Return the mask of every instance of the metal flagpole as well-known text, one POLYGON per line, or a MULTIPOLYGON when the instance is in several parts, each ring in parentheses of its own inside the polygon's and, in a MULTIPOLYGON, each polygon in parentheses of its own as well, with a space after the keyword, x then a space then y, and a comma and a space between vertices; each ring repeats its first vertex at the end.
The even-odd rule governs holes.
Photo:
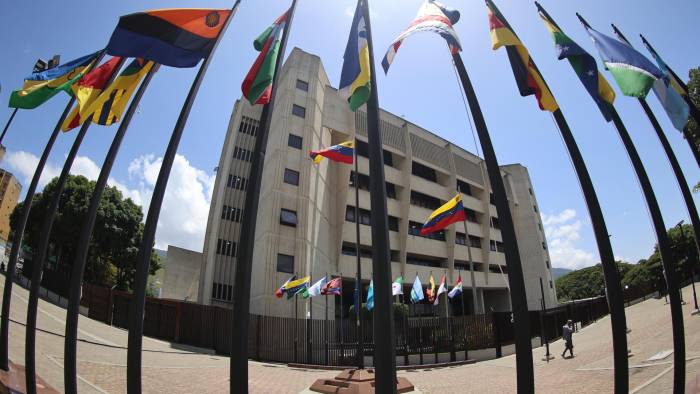
POLYGON ((241 233, 240 245, 234 277, 234 287, 232 322, 232 344, 230 362, 230 393, 243 393, 248 391, 248 327, 250 304, 251 275, 253 254, 262 176, 267 144, 276 97, 277 84, 282 66, 288 38, 294 16, 297 1, 293 0, 287 15, 287 21, 281 39, 278 57, 276 61, 269 102, 263 106, 252 158, 248 190, 245 201, 241 228, 247 229, 241 233))
MULTIPOLYGON (((143 324, 145 304, 145 294, 152 251, 155 240, 155 234, 165 191, 170 173, 185 126, 195 98, 199 90, 201 83, 220 41, 236 12, 240 0, 236 0, 208 55, 203 61, 190 89, 170 138, 161 166, 153 192, 144 228, 143 236, 135 264, 136 270, 134 285, 134 294, 129 315, 129 327, 127 357, 127 392, 131 394, 137 394, 141 392, 141 373, 143 324)), ((248 319, 246 314, 246 325, 248 319)))
MULTIPOLYGON (((548 338, 545 330, 544 323, 544 314, 546 314, 546 304, 544 292, 543 287, 543 282, 540 276, 539 281, 541 293, 541 305, 540 322, 541 334, 543 339, 545 343, 546 348, 545 361, 550 362, 548 361, 554 358, 550 355, 548 338)), ((621 393, 623 392, 615 391, 621 393)), ((627 371, 625 368, 625 372, 627 371)))
POLYGON ((77 350, 76 346, 80 299, 82 282, 88 254, 90 237, 94 228, 99 204, 109 176, 124 136, 141 99, 159 65, 155 63, 145 76, 121 122, 106 156, 95 186, 81 231, 75 259, 73 264, 70 282, 68 303, 67 307, 64 349, 64 392, 73 394, 77 393, 77 350))
MULTIPOLYGON (((26 389, 28 394, 36 394, 36 368, 35 351, 37 311, 40 286, 43 273, 44 262, 47 258, 51 232, 61 199, 62 194, 72 166, 84 138, 92 122, 92 114, 84 122, 80 129, 68 154, 52 195, 50 204, 42 222, 37 248, 34 254, 32 274, 27 310, 25 338, 25 371, 26 389)), ((105 88, 109 86, 118 74, 126 58, 120 58, 106 83, 105 88)))
MULTIPOLYGON (((464 343, 465 361, 469 360, 468 359, 468 346, 467 341, 468 337, 467 336, 466 321, 466 317, 467 315, 465 307, 464 298, 465 295, 462 286, 462 292, 461 290, 460 294, 462 309, 463 322, 464 338, 464 343)), ((461 268, 459 271, 459 278, 461 278, 461 268)))
POLYGON ((527 307, 523 273, 513 221, 507 199, 506 193, 497 159, 479 103, 460 55, 457 51, 453 51, 452 56, 462 84, 478 134, 494 196, 502 234, 511 290, 511 301, 514 317, 516 357, 517 386, 518 394, 534 393, 534 377, 529 315, 527 307))
POLYGON ((371 24, 368 0, 362 0, 367 39, 369 56, 371 93, 367 106, 367 128, 369 151, 369 158, 372 244, 375 309, 373 324, 375 351, 374 356, 376 391, 388 394, 396 393, 396 370, 394 321, 391 302, 391 267, 386 189, 383 158, 378 98, 378 89, 374 59, 371 24))
MULTIPOLYGON (((16 264, 20 253, 22 240, 31 208, 32 202, 38 183, 51 150, 61 130, 61 126, 65 119, 68 115, 75 101, 75 97, 71 97, 57 123, 45 147, 41 157, 38 163, 26 194, 20 218, 16 228, 10 255, 8 263, 3 292, 2 313, 0 317, 0 369, 9 370, 8 357, 9 316, 12 291, 12 286, 14 278, 16 264)), ((91 67, 85 72, 89 72, 93 66, 100 62, 105 52, 101 51, 93 62, 91 67)))
POLYGON ((358 337, 358 349, 356 357, 356 361, 358 369, 364 369, 364 342, 362 313, 362 288, 361 284, 362 276, 360 243, 360 224, 359 201, 359 184, 358 155, 358 141, 355 137, 354 163, 355 209, 354 207, 355 221, 356 248, 356 296, 359 297, 358 308, 356 311, 356 318, 358 337))
POLYGON ((473 304, 474 314, 476 314, 478 309, 477 306, 477 295, 474 270, 474 265, 471 250, 471 243, 468 228, 466 217, 463 223, 465 231, 466 244, 468 253, 469 267, 470 271, 471 285, 472 290, 473 304))
POLYGON ((2 134, 0 134, 0 145, 2 145, 2 142, 15 116, 18 111, 18 108, 15 108, 12 113, 5 126, 2 132, 2 134))

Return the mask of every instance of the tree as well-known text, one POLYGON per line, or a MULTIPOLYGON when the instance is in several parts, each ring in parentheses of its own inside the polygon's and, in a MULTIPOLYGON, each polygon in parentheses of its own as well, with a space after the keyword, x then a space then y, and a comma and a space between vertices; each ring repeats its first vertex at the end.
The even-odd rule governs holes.
MULTIPOLYGON (((687 85, 691 101, 698 107, 700 107, 700 68, 699 68, 689 70, 689 80, 687 85)), ((687 132, 691 138, 692 138, 696 145, 700 147, 700 125, 691 116, 687 125, 687 132)))
MULTIPOLYGON (((573 271, 561 277, 556 280, 557 298, 562 301, 581 299, 605 295, 605 289, 601 263, 597 265, 573 271)), ((633 265, 625 262, 615 262, 621 278, 631 269, 633 265)))
MULTIPOLYGON (((141 208, 130 199, 124 199, 120 191, 114 187, 106 187, 103 193, 98 210, 95 226, 90 243, 84 281, 130 291, 134 279, 136 257, 143 232, 143 214, 141 208)), ((50 247, 47 268, 70 275, 76 252, 80 233, 87 211, 90 199, 95 189, 95 183, 82 176, 69 176, 64 187, 50 238, 50 247)), ((55 191, 57 181, 55 177, 40 193, 35 194, 24 237, 24 246, 30 250, 35 250, 43 222, 55 191)), ((19 203, 10 217, 11 228, 15 229, 23 204, 19 203)), ((153 252, 149 269, 152 274, 160 268, 159 257, 153 252)))

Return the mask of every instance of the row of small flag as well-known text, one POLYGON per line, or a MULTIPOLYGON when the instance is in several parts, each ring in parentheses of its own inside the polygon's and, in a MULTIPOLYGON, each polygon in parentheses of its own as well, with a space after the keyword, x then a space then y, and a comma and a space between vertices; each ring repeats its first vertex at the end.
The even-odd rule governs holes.
MULTIPOLYGON (((287 300, 299 295, 305 299, 321 295, 325 296, 342 294, 342 277, 337 277, 333 278, 329 281, 326 275, 309 287, 311 281, 311 277, 307 276, 297 279, 297 275, 293 275, 279 288, 275 292, 276 298, 282 298, 286 295, 287 300)), ((435 281, 431 273, 429 280, 429 287, 424 291, 420 278, 416 275, 410 294, 411 303, 419 303, 425 300, 434 305, 439 305, 439 296, 444 293, 451 299, 462 293, 463 288, 461 274, 450 291, 446 283, 446 275, 442 276, 439 286, 436 287, 435 281)), ((398 276, 392 284, 392 296, 398 296, 403 295, 403 276, 398 276)), ((373 279, 368 287, 367 306, 367 310, 372 310, 374 305, 374 296, 373 279)))

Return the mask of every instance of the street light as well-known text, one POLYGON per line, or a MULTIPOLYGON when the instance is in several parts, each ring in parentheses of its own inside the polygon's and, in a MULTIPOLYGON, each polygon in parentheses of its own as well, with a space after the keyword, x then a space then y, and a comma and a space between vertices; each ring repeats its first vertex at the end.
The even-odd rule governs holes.
MULTIPOLYGON (((694 279, 695 275, 695 265, 691 263, 691 280, 693 292, 694 304, 694 310, 690 314, 693 315, 700 314, 700 309, 698 309, 697 296, 696 292, 694 279)), ((681 237, 684 241, 685 237, 684 232, 682 226, 685 220, 682 220, 675 226, 678 227, 681 234, 681 237)), ((682 292, 680 292, 680 293, 682 297, 682 292)))

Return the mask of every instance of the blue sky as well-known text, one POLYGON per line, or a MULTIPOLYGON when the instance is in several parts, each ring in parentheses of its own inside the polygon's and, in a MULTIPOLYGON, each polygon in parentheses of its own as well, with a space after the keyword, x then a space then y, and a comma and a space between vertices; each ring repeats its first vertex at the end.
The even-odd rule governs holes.
MULTIPOLYGON (((519 97, 504 49, 491 51, 485 4, 481 1, 444 1, 461 11, 462 18, 456 26, 463 45, 463 58, 475 87, 501 164, 519 162, 529 169, 547 230, 554 267, 581 267, 599 261, 595 243, 579 187, 558 132, 549 113, 539 111, 533 97, 519 97)), ((251 43, 290 3, 286 0, 244 0, 215 56, 188 121, 168 189, 157 236, 158 247, 170 244, 201 250, 214 174, 233 104, 240 96, 240 83, 256 56, 251 43)), ((556 61, 552 40, 530 1, 500 0, 497 5, 529 49, 557 99, 579 143, 600 198, 616 256, 634 262, 650 254, 655 240, 645 205, 627 157, 612 125, 607 125, 566 61, 556 61)), ((105 46, 119 15, 155 8, 174 7, 229 8, 232 1, 135 1, 101 2, 78 0, 57 2, 4 2, 0 8, 0 36, 6 37, 0 71, 0 102, 7 103, 10 91, 19 87, 37 58, 60 54, 64 62, 105 46)), ((475 149, 459 87, 444 41, 434 34, 420 34, 405 41, 388 75, 378 74, 379 105, 470 150, 475 149)), ((657 0, 587 1, 543 0, 542 4, 570 37, 595 55, 595 48, 574 15, 578 10, 597 30, 610 35, 613 21, 644 54, 638 34, 643 33, 680 76, 700 64, 698 51, 685 49, 693 46, 692 28, 700 11, 698 1, 672 0, 664 2, 662 14, 657 0)), ((146 208, 165 146, 196 69, 162 69, 153 80, 133 120, 112 173, 112 182, 146 208)), ((288 49, 296 46, 320 56, 331 80, 337 85, 355 0, 299 0, 288 49)), ((658 141, 637 101, 618 93, 616 105, 639 150, 656 191, 668 227, 688 218, 678 187, 658 141)), ((36 110, 19 112, 4 143, 9 151, 2 166, 15 172, 23 185, 27 185, 43 146, 68 98, 61 94, 36 110)), ((422 0, 371 0, 375 50, 379 62, 390 42, 413 18, 422 0)), ((116 128, 91 127, 71 171, 95 178, 116 128)), ((654 96, 648 100, 663 125, 691 185, 700 179, 700 172, 684 140, 672 127, 654 96)), ((48 174, 57 175, 75 134, 61 135, 49 159, 48 174)), ((0 121, 4 124, 11 111, 4 107, 0 109, 0 121)))

